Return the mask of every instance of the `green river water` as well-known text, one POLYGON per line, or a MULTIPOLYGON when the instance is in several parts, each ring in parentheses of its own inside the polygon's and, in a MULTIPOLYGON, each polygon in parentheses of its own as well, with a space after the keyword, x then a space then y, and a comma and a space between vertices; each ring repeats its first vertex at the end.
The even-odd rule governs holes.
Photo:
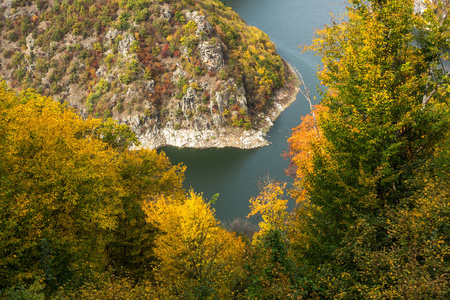
MULTIPOLYGON (((288 164, 281 155, 287 148, 287 139, 291 133, 291 128, 298 126, 302 115, 309 113, 309 103, 299 94, 295 102, 281 114, 268 134, 268 139, 272 144, 266 147, 252 150, 244 150, 227 148, 199 150, 195 149, 179 149, 172 147, 162 148, 174 164, 182 162, 187 166, 186 177, 184 185, 187 189, 191 187, 197 192, 201 192, 208 199, 218 192, 220 196, 213 206, 219 219, 225 222, 238 218, 244 218, 249 212, 249 199, 258 194, 258 182, 267 175, 276 180, 291 182, 293 180, 285 175, 284 171, 288 164)), ((298 46, 311 43, 314 29, 323 28, 325 24, 330 23, 330 12, 336 15, 345 10, 345 2, 336 0, 223 0, 222 2, 231 7, 250 25, 255 26, 267 33, 276 45, 278 53, 301 72, 306 83, 310 88, 312 95, 317 96, 316 87, 319 83, 315 75, 321 59, 310 52, 302 53, 298 46)))

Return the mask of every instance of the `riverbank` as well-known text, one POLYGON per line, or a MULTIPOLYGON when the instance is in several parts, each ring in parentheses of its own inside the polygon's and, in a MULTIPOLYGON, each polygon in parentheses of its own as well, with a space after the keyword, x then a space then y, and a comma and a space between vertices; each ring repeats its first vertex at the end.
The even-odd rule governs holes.
POLYGON ((263 115, 258 116, 260 120, 256 128, 248 130, 242 128, 232 127, 224 127, 217 129, 207 130, 185 129, 165 128, 148 131, 142 134, 138 135, 142 148, 154 149, 167 146, 172 146, 180 148, 196 148, 200 149, 209 148, 225 148, 230 147, 244 149, 252 149, 270 145, 266 138, 266 134, 280 114, 295 101, 299 90, 299 83, 298 78, 293 68, 287 61, 283 60, 286 74, 287 81, 284 86, 276 91, 273 97, 273 104, 269 111, 263 115))

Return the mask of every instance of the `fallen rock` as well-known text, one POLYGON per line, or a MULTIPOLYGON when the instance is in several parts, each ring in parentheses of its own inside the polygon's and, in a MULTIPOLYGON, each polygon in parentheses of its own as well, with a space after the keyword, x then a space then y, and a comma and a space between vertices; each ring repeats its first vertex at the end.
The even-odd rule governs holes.
POLYGON ((148 80, 144 82, 144 87, 148 92, 152 94, 154 93, 155 81, 153 80, 148 80))
POLYGON ((183 70, 180 63, 178 62, 177 62, 175 71, 173 72, 171 80, 176 85, 181 77, 186 77, 187 75, 186 71, 183 70))
POLYGON ((116 29, 111 29, 106 33, 105 37, 108 41, 112 41, 113 40, 119 35, 119 31, 116 29))

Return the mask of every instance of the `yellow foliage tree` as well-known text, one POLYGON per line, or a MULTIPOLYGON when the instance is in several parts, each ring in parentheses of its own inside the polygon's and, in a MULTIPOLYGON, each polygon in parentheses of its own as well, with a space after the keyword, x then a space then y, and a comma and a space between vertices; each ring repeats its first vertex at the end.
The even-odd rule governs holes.
POLYGON ((156 231, 154 225, 145 223, 145 214, 141 206, 144 201, 160 194, 169 194, 179 198, 183 193, 182 183, 184 167, 171 165, 165 154, 152 150, 128 150, 137 140, 129 128, 109 120, 103 123, 99 120, 92 119, 82 120, 73 109, 30 91, 16 93, 0 81, 0 295, 4 292, 9 296, 17 289, 39 286, 49 296, 62 286, 66 286, 66 292, 72 292, 87 281, 100 288, 107 266, 112 268, 116 275, 128 275, 134 280, 151 278, 151 265, 154 260, 153 250, 156 231))
POLYGON ((286 183, 272 182, 268 182, 263 188, 259 195, 250 199, 250 207, 251 211, 247 217, 260 214, 263 220, 263 221, 259 223, 259 232, 255 234, 253 241, 255 242, 259 241, 262 236, 266 235, 269 230, 278 230, 282 233, 286 233, 288 216, 287 208, 288 200, 280 198, 284 193, 286 183))
POLYGON ((105 232, 117 226, 116 217, 121 211, 120 199, 124 194, 116 169, 115 152, 105 143, 93 137, 94 130, 101 124, 99 120, 90 119, 83 121, 74 111, 50 99, 28 91, 18 94, 8 89, 4 83, 0 83, 0 126, 1 130, 0 157, 0 287, 32 281, 37 277, 44 278, 47 287, 52 288, 76 278, 81 278, 91 272, 104 268, 104 256, 105 232))
POLYGON ((119 276, 128 275, 135 279, 148 278, 152 276, 151 272, 155 257, 153 251, 156 228, 145 221, 145 214, 141 205, 147 200, 160 194, 179 196, 183 194, 182 182, 185 167, 179 165, 173 166, 163 151, 159 153, 155 150, 142 149, 123 151, 118 159, 118 166, 121 183, 127 193, 122 199, 123 213, 119 215, 118 226, 113 232, 113 238, 108 247, 109 262, 119 276))
POLYGON ((171 197, 160 197, 153 201, 146 204, 147 221, 155 225, 162 232, 156 241, 155 253, 159 261, 156 270, 156 277, 160 290, 161 296, 165 298, 181 299, 225 299, 230 298, 234 287, 238 282, 242 273, 242 260, 244 252, 244 244, 241 239, 221 228, 209 204, 204 202, 202 196, 190 191, 189 195, 181 198, 171 197))
POLYGON ((247 273, 248 285, 246 289, 246 297, 250 299, 298 299, 301 291, 298 288, 295 277, 295 268, 289 252, 289 246, 288 235, 291 230, 290 221, 291 217, 287 209, 288 200, 283 198, 286 183, 282 183, 274 181, 267 181, 258 196, 250 199, 250 207, 251 211, 248 217, 259 214, 261 215, 263 221, 259 223, 259 230, 253 237, 253 246, 250 251, 247 264, 247 273))

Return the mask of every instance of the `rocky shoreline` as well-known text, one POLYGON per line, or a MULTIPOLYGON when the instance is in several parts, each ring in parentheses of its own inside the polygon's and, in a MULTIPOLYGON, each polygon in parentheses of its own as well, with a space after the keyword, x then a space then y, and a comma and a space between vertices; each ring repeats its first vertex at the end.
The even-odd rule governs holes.
POLYGON ((299 88, 299 83, 297 75, 291 65, 284 60, 286 73, 286 77, 289 81, 281 88, 274 93, 273 100, 274 102, 270 110, 265 114, 259 116, 261 120, 256 129, 244 130, 243 128, 231 127, 222 127, 218 129, 205 130, 189 129, 178 129, 167 127, 160 129, 155 129, 137 135, 141 143, 140 148, 155 149, 167 146, 172 146, 180 148, 196 148, 200 149, 209 148, 224 148, 228 147, 244 149, 252 149, 266 146, 270 144, 266 139, 266 134, 280 114, 295 101, 299 88))

